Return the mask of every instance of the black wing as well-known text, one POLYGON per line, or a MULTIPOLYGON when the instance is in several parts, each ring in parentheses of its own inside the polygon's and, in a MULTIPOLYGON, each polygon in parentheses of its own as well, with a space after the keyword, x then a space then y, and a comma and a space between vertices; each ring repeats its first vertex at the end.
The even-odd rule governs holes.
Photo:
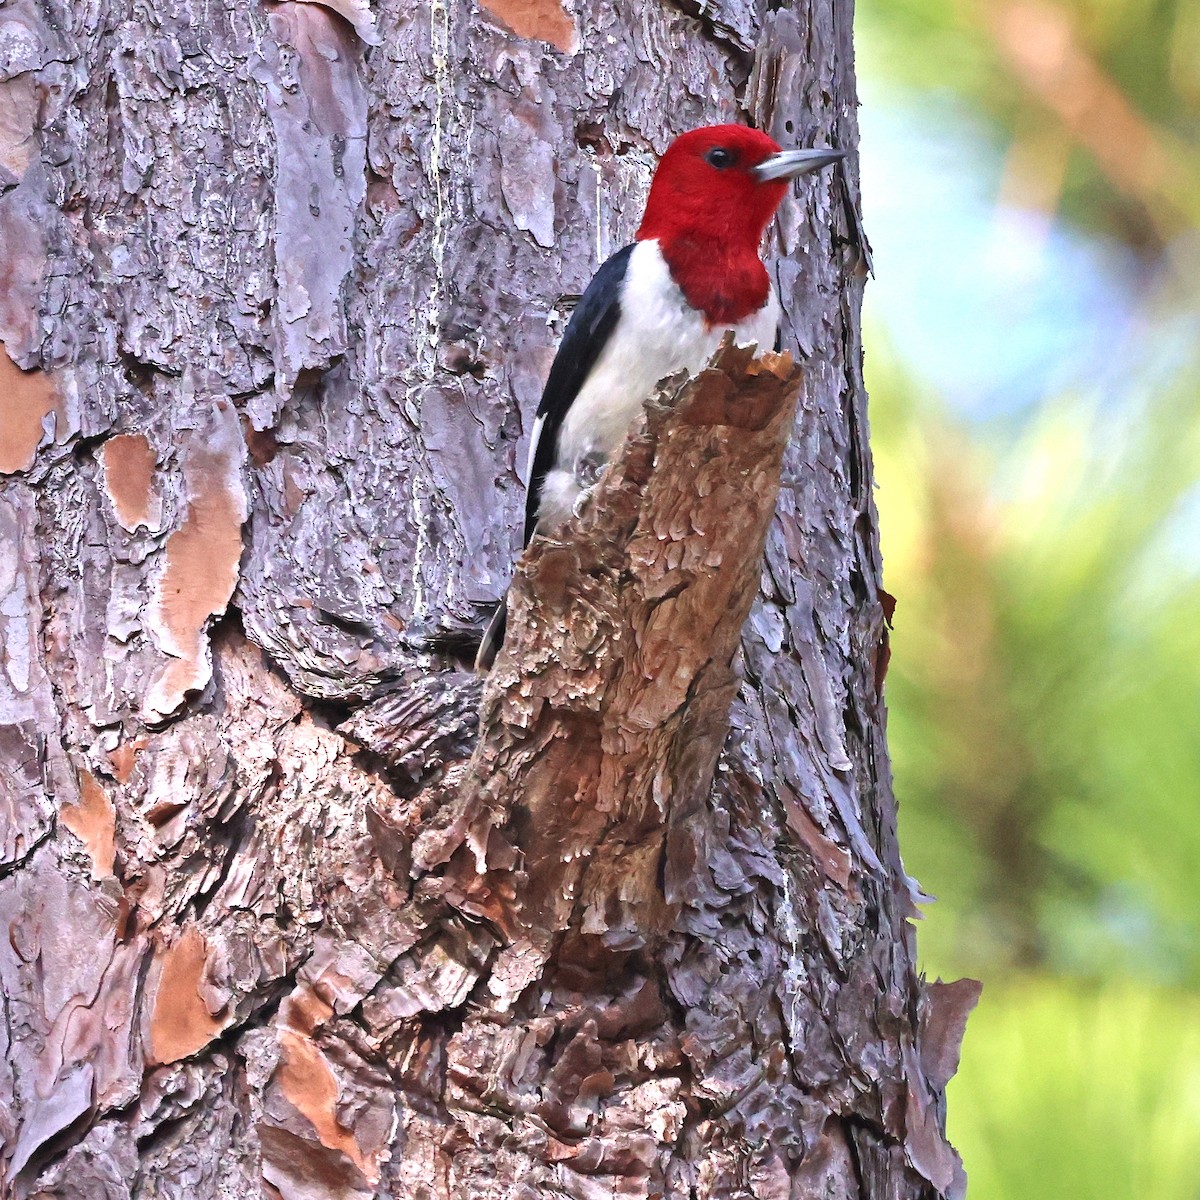
POLYGON ((558 435, 563 421, 616 324, 620 314, 620 295, 633 245, 629 245, 610 257, 595 274, 574 310, 551 368, 537 413, 540 427, 535 426, 535 442, 527 494, 524 540, 527 544, 535 528, 543 483, 556 458, 558 435))

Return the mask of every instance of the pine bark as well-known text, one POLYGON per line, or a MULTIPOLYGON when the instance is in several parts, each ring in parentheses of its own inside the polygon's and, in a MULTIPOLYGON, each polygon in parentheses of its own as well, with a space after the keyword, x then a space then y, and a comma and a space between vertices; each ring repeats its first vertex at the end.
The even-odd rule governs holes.
POLYGON ((632 238, 654 160, 677 131, 722 120, 751 120, 786 145, 858 146, 849 4, 560 4, 553 0, 356 4, 11 0, 0 9, 0 584, 0 1136, 4 1193, 19 1197, 162 1198, 839 1197, 882 1200, 961 1195, 963 1173, 944 1136, 943 1098, 975 986, 926 984, 914 972, 914 896, 898 855, 881 696, 888 647, 858 336, 865 261, 854 160, 789 197, 770 237, 792 359, 725 355, 699 382, 667 385, 578 520, 529 549, 516 581, 509 644, 485 690, 468 668, 470 638, 507 582, 521 524, 521 471, 533 409, 571 301, 603 258, 632 238))

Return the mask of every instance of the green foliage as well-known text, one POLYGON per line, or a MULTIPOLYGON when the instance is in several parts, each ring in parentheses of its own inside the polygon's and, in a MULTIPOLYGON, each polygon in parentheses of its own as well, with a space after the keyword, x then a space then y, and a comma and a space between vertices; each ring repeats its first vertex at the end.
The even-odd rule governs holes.
POLYGON ((1110 987, 1095 993, 1046 980, 1031 979, 984 996, 968 1027, 962 1066, 949 1091, 949 1133, 969 1168, 971 1200, 1192 1200, 1200 1194, 1200 1001, 1196 997, 1132 987, 1110 987))
MULTIPOLYGON (((969 1171, 971 1200, 1179 1200, 1200 1198, 1200 403, 1200 6, 1193 0, 860 0, 856 10, 860 72, 874 108, 925 122, 909 151, 888 158, 887 194, 921 197, 902 225, 906 242, 922 241, 920 279, 949 321, 979 294, 1002 302, 970 311, 1019 362, 1022 340, 1070 356, 1082 312, 1060 310, 1071 289, 1047 287, 1048 247, 1068 225, 1077 258, 1126 263, 1125 286, 1095 297, 1092 348, 1055 376, 1086 381, 983 422, 955 417, 929 384, 947 374, 921 358, 970 329, 966 320, 940 342, 898 305, 867 330, 867 367, 887 587, 898 599, 887 693, 902 847, 909 870, 938 898, 917 936, 928 973, 982 977, 984 998, 968 1026, 962 1068, 949 1093, 949 1129, 969 1171), (972 202, 993 194, 1001 237, 994 260, 974 248, 970 278, 953 255, 965 245, 952 205, 969 170, 972 202), (938 122, 953 124, 952 137, 938 140, 938 122)), ((881 274, 898 249, 877 234, 881 274)))
POLYGON ((1200 219, 1200 9, 1192 0, 866 0, 857 7, 857 37, 863 78, 919 91, 949 93, 991 122, 999 144, 1008 144, 1006 189, 1035 208, 1061 209, 1076 223, 1121 239, 1140 253, 1155 256, 1200 219))
POLYGON ((924 961, 938 971, 988 974, 1001 966, 1040 966, 1099 978, 1119 972, 1200 986, 1200 833, 1196 810, 1200 776, 1200 552, 1178 542, 1198 513, 1195 464, 1200 461, 1200 410, 1189 401, 1200 370, 1190 363, 1154 397, 1104 412, 1095 402, 1058 400, 1046 406, 1015 441, 976 440, 916 391, 873 330, 870 378, 886 578, 898 600, 888 692, 902 841, 910 870, 940 898, 920 933, 924 961))

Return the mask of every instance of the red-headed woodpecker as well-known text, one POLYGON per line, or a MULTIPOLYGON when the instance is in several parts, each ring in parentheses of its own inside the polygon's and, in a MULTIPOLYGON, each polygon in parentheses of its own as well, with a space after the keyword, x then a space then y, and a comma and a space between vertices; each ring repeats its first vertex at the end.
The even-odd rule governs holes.
MULTIPOLYGON (((720 125, 689 131, 672 142, 658 164, 635 242, 614 254, 600 267, 576 306, 552 366, 537 414, 530 453, 524 541, 537 530, 549 529, 572 515, 601 470, 620 448, 630 425, 660 380, 679 371, 695 373, 702 369, 729 331, 739 344, 776 345, 780 307, 758 249, 764 233, 792 179, 842 159, 842 151, 823 149, 785 151, 765 133, 737 125, 720 125)), ((476 665, 489 668, 503 639, 505 607, 503 602, 483 638, 476 665)))

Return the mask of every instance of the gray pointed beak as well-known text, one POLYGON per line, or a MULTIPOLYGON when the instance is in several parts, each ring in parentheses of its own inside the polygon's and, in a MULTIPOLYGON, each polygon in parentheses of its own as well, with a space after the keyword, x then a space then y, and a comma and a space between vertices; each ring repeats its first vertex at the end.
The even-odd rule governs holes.
POLYGON ((844 158, 845 152, 828 148, 783 151, 769 157, 753 169, 761 180, 790 179, 819 170, 844 158))

